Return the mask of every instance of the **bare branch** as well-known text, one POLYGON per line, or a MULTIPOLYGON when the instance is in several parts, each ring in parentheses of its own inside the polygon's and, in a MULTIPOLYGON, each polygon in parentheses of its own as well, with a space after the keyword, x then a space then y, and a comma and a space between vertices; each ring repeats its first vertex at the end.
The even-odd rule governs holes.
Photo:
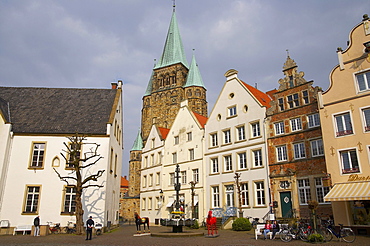
POLYGON ((68 181, 68 179, 71 179, 76 181, 78 180, 74 177, 65 176, 61 176, 59 172, 54 168, 53 169, 56 173, 61 181, 67 182, 65 183, 69 186, 70 185, 68 181))
POLYGON ((89 181, 97 181, 98 178, 102 176, 105 171, 106 170, 100 170, 96 173, 98 174, 92 175, 91 175, 83 180, 81 184, 83 185, 89 181))
POLYGON ((96 187, 101 188, 105 186, 101 185, 85 185, 87 186, 82 186, 82 190, 83 189, 90 187, 96 187))

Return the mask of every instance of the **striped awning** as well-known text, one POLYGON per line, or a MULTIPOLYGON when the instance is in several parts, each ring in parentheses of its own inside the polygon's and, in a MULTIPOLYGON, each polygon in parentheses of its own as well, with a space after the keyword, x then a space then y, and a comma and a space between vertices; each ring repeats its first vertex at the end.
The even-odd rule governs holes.
POLYGON ((328 193, 324 198, 325 201, 344 201, 365 200, 370 200, 370 182, 368 181, 363 181, 361 182, 357 182, 339 183, 334 185, 334 186, 328 193))

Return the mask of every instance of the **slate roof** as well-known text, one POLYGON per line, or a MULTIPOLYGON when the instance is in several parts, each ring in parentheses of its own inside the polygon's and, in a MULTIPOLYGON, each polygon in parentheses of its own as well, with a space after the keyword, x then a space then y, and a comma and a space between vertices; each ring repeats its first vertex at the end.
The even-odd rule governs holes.
POLYGON ((118 90, 114 89, 87 89, 65 88, 41 88, 7 87, 0 87, 0 98, 9 103, 10 109, 10 121, 12 125, 12 130, 14 133, 31 134, 73 134, 77 133, 90 134, 105 135, 107 127, 118 90))
POLYGON ((3 116, 6 123, 10 122, 10 117, 8 107, 8 102, 3 99, 0 96, 0 112, 2 116, 3 116))

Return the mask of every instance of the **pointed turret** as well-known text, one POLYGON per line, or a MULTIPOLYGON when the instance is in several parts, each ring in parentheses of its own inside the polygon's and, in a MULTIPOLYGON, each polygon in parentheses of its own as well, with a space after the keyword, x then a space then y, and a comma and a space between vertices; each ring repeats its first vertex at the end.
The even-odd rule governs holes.
POLYGON ((195 56, 193 53, 192 61, 189 70, 187 78, 186 83, 184 86, 184 87, 195 86, 199 86, 205 88, 201 75, 199 70, 198 65, 196 62, 195 56))
POLYGON ((186 58, 179 30, 177 22, 175 10, 173 12, 170 25, 168 32, 163 52, 161 57, 155 68, 155 69, 171 65, 178 63, 182 63, 184 66, 188 68, 188 64, 186 58))
POLYGON ((136 151, 140 150, 141 151, 143 147, 143 143, 141 135, 141 131, 139 130, 136 138, 132 148, 131 151, 136 151))

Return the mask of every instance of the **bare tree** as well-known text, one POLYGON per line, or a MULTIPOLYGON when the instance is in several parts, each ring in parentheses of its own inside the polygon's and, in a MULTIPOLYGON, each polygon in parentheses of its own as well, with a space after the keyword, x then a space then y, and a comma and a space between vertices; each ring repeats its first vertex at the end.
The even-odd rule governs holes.
POLYGON ((241 219, 243 216, 242 205, 241 188, 240 178, 241 174, 237 172, 235 172, 235 176, 234 177, 235 181, 235 185, 237 189, 238 202, 239 216, 241 219))
POLYGON ((95 174, 91 174, 85 177, 84 178, 81 171, 96 164, 99 160, 103 158, 98 152, 99 144, 95 143, 86 143, 86 137, 82 135, 76 134, 71 137, 66 137, 70 140, 67 144, 66 142, 63 143, 67 150, 62 150, 61 154, 65 160, 67 167, 71 168, 72 172, 63 177, 54 167, 54 170, 57 174, 60 180, 65 182, 67 185, 76 189, 76 199, 75 197, 76 207, 75 213, 76 219, 76 234, 81 234, 84 230, 84 225, 83 216, 84 212, 82 206, 82 195, 84 190, 90 187, 97 187, 101 188, 103 185, 94 184, 90 182, 96 182, 103 174, 105 170, 98 170, 95 174), (82 156, 81 152, 83 146, 88 146, 90 147, 82 156))

